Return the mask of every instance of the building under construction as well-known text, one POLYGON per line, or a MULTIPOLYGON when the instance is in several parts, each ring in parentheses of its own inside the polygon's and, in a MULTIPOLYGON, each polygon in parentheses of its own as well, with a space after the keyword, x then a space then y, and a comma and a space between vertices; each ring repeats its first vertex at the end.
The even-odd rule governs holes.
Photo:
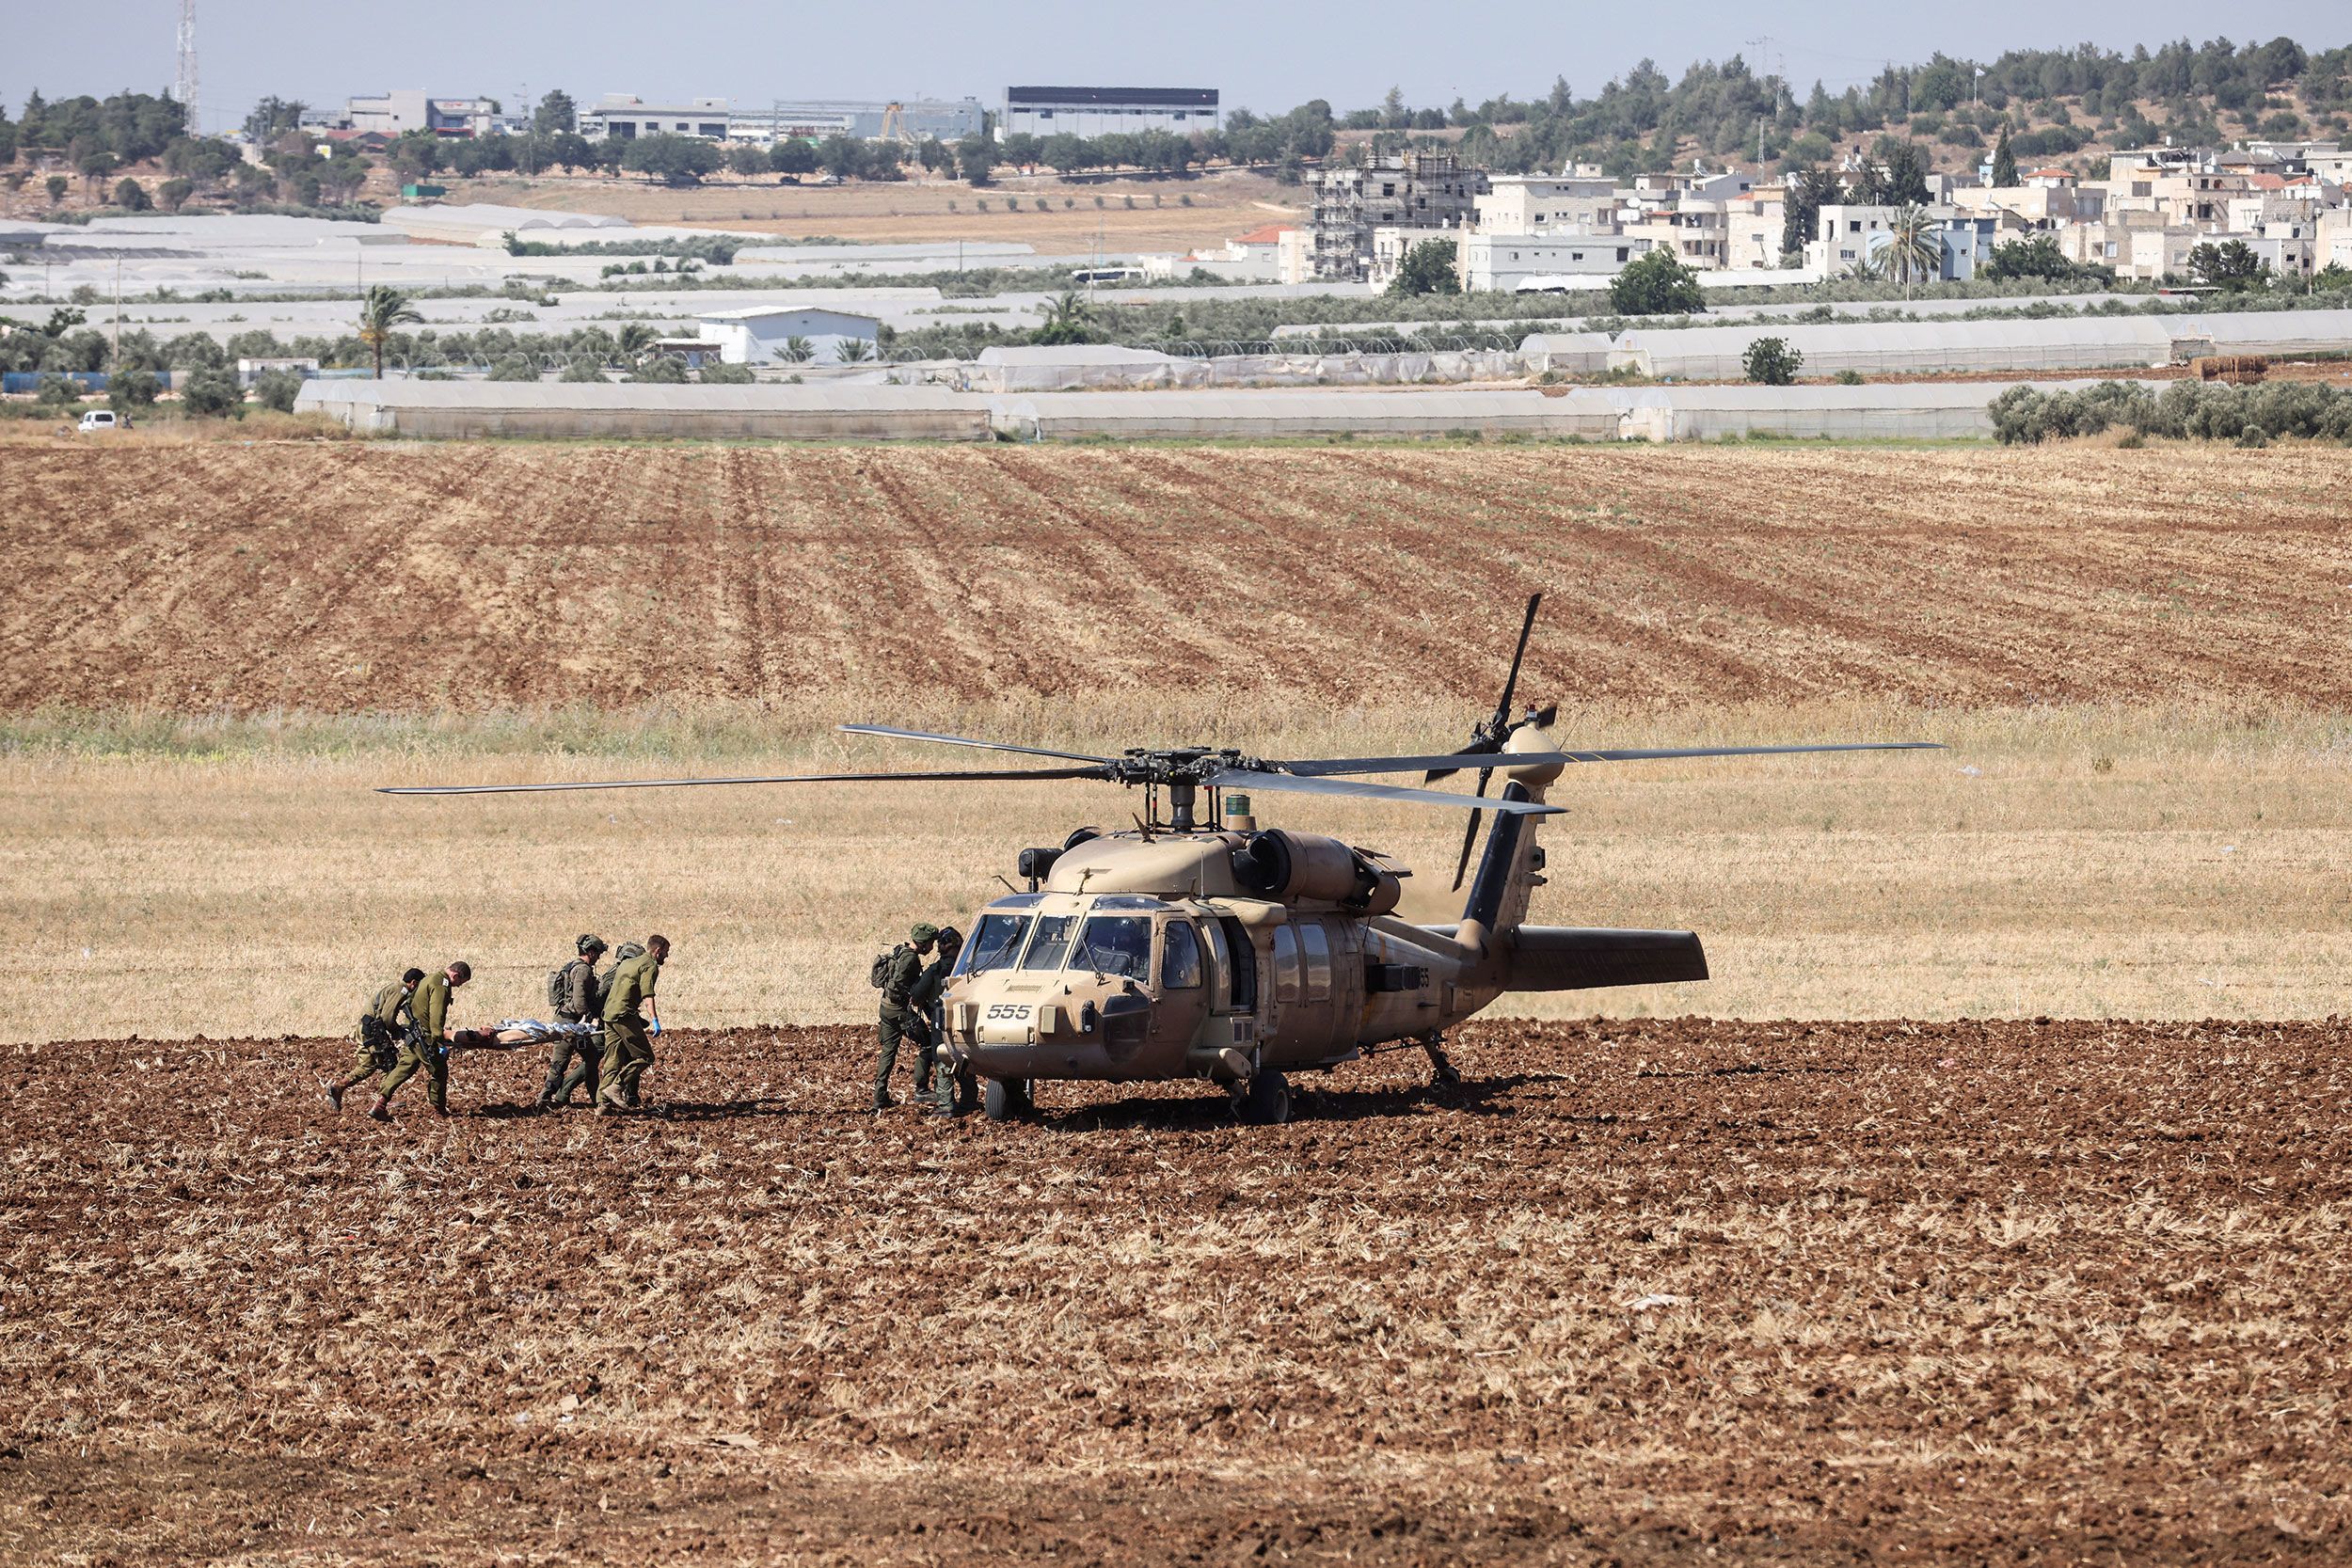
POLYGON ((1489 191, 1486 170, 1463 167, 1452 152, 1410 152, 1375 158, 1362 166, 1328 166, 1307 173, 1313 199, 1310 223, 1312 270, 1316 278, 1361 280, 1371 276, 1375 253, 1375 231, 1379 229, 1454 230, 1468 228, 1475 218, 1475 198, 1489 191))

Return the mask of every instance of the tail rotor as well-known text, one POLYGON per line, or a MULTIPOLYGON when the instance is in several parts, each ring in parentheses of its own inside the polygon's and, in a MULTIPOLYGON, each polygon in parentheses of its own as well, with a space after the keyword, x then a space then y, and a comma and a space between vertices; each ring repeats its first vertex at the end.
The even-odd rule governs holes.
MULTIPOLYGON (((1516 721, 1512 718, 1517 685, 1543 594, 1539 592, 1530 595, 1508 674, 1494 713, 1475 727, 1470 743, 1461 749, 1461 754, 1500 754, 1515 731, 1527 725, 1548 729, 1557 716, 1556 705, 1532 710, 1516 721)), ((1453 884, 1454 891, 1461 890, 1485 812, 1473 809, 1468 822, 1453 884)), ((1480 768, 1473 795, 1483 800, 1490 785, 1493 768, 1480 768)), ((1461 768, 1447 768, 1431 770, 1424 775, 1424 786, 1455 775, 1461 768)))

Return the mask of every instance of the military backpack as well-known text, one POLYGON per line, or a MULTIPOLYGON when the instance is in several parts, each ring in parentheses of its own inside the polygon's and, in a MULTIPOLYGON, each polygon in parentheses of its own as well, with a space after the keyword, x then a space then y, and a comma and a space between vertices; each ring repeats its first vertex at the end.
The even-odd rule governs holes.
POLYGON ((873 958, 869 972, 869 983, 874 989, 882 990, 887 985, 894 961, 899 955, 907 951, 906 944, 900 942, 888 951, 878 955, 873 958))
POLYGON ((358 1024, 362 1046, 371 1053, 374 1068, 378 1070, 388 1070, 396 1061, 398 1037, 391 1027, 371 1012, 362 1015, 358 1024))

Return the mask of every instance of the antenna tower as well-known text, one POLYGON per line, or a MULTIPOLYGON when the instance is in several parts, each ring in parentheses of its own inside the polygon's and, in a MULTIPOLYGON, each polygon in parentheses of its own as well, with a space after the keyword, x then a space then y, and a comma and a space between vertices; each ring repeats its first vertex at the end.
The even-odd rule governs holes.
POLYGON ((175 96, 183 111, 186 131, 191 135, 201 135, 198 110, 199 78, 195 26, 195 0, 181 0, 177 38, 177 63, 175 96))

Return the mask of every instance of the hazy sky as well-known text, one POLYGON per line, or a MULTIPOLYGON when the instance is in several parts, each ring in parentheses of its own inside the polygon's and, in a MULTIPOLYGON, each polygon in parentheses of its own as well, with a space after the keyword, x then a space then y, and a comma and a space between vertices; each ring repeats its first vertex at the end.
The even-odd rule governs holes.
MULTIPOLYGON (((609 91, 669 97, 976 97, 993 106, 1009 84, 1218 87, 1226 103, 1277 112, 1318 95, 1341 109, 1373 103, 1393 82, 1415 105, 1541 92, 1561 73, 1581 96, 1647 55, 1673 77, 1694 59, 1769 53, 1748 41, 1771 34, 1770 65, 1804 87, 1867 80, 1883 61, 1920 62, 1935 50, 1987 59, 2010 47, 2111 46, 2211 36, 2219 21, 2238 42, 2286 34, 2315 49, 2352 41, 2352 10, 2341 0, 2271 0, 2241 9, 2168 0, 2086 5, 2060 0, 1988 0, 1934 8, 1832 0, 1811 5, 1500 0, 1456 7, 1440 3, 1183 0, 1145 7, 1131 0, 835 3, 668 3, 641 0, 407 0, 370 6, 282 0, 199 0, 199 105, 206 129, 227 129, 267 92, 320 104, 394 86, 508 100, 560 86, 585 103, 609 91)), ((31 88, 54 95, 164 89, 174 78, 177 0, 107 0, 95 7, 0 0, 0 97, 12 116, 31 88)))

